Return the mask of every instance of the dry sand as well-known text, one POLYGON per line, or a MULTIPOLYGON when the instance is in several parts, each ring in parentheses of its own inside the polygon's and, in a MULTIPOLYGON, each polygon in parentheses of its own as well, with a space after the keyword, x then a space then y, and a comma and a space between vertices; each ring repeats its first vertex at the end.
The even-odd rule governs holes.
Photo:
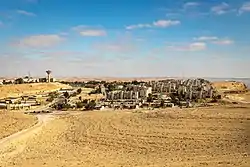
POLYGON ((189 110, 169 110, 166 112, 147 113, 117 112, 112 111, 90 112, 85 112, 78 114, 61 116, 47 124, 43 129, 40 134, 30 139, 21 153, 14 156, 10 159, 4 160, 0 166, 6 167, 17 166, 24 167, 57 166, 74 167, 78 166, 91 167, 99 166, 116 167, 129 167, 133 166, 142 167, 156 167, 169 166, 173 167, 182 166, 186 167, 191 166, 205 166, 214 167, 219 166, 224 167, 228 166, 233 167, 250 167, 250 112, 250 107, 244 107, 237 108, 233 107, 222 107, 220 108, 188 109, 189 110))
POLYGON ((250 91, 247 91, 249 92, 238 94, 227 94, 225 97, 230 100, 241 103, 241 102, 244 103, 250 103, 250 91))
POLYGON ((243 91, 247 89, 246 85, 242 82, 235 82, 226 81, 222 82, 213 82, 212 84, 219 92, 234 91, 243 91))
POLYGON ((1 98, 10 97, 17 97, 23 95, 35 94, 44 92, 48 92, 57 90, 61 88, 69 88, 70 86, 58 83, 36 83, 32 84, 28 84, 10 85, 1 85, 0 88, 0 100, 1 98))
POLYGON ((34 125, 37 121, 36 117, 29 115, 25 115, 21 113, 5 111, 0 111, 0 139, 1 139, 10 135, 17 132, 30 127, 34 125))

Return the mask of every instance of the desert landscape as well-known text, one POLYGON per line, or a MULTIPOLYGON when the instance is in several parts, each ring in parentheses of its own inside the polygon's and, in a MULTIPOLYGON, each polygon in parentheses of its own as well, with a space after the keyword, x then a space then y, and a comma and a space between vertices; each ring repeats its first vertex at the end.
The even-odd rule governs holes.
MULTIPOLYGON (((0 111, 0 166, 4 167, 63 166, 75 167, 86 166, 92 167, 97 166, 118 167, 135 166, 142 167, 146 166, 151 167, 172 166, 176 167, 197 166, 204 166, 213 167, 217 166, 240 167, 246 167, 250 166, 250 111, 250 94, 247 92, 236 94, 227 94, 224 98, 247 103, 217 105, 217 106, 193 108, 181 108, 158 109, 152 110, 140 109, 116 111, 112 110, 102 111, 55 111, 54 113, 37 115, 27 115, 17 111, 13 112, 5 111, 0 111)), ((24 94, 31 93, 35 94, 43 89, 43 91, 50 91, 69 86, 57 83, 45 83, 38 86, 28 85, 14 85, 2 86, 0 89, 8 95, 15 90, 24 94), (33 88, 31 90, 23 89, 27 87, 33 88)), ((217 82, 213 83, 218 91, 225 92, 235 90, 246 90, 244 84, 236 82, 217 82)), ((78 96, 87 97, 94 99, 98 97, 98 94, 89 96, 87 94, 91 89, 86 88, 77 96, 72 99, 78 99, 78 96)))
POLYGON ((0 0, 0 160, 0 167, 250 167, 250 32, 250 0, 134 0, 69 0, 0 0))
MULTIPOLYGON (((21 166, 25 167, 38 166, 116 166, 211 166, 231 166, 248 167, 250 164, 250 159, 249 155, 250 151, 249 143, 250 135, 250 121, 249 106, 230 106, 224 107, 197 109, 188 109, 184 110, 176 109, 150 112, 146 111, 132 111, 114 112, 115 111, 99 112, 73 113, 59 116, 47 123, 39 133, 27 139, 27 141, 21 141, 21 146, 25 145, 21 153, 12 155, 12 158, 4 159, 0 162, 0 166, 21 166)), ((1 150, 1 154, 7 157, 13 152, 1 150)), ((15 145, 17 150, 19 145, 15 145)))
POLYGON ((22 113, 15 112, 1 111, 0 109, 0 121, 1 119, 0 126, 0 141, 3 137, 4 138, 11 135, 12 134, 20 131, 24 129, 26 129, 36 124, 37 122, 37 121, 36 117, 29 115, 25 115, 22 113))
MULTIPOLYGON (((250 92, 238 94, 229 94, 224 97, 239 102, 244 101, 248 103, 228 104, 195 108, 179 108, 157 109, 153 110, 141 109, 114 111, 116 110, 92 111, 85 112, 81 111, 55 111, 55 113, 35 115, 27 115, 17 111, 13 112, 5 111, 0 111, 0 144, 0 166, 4 167, 63 166, 75 167, 86 166, 92 167, 97 166, 118 167, 135 166, 142 167, 146 166, 151 167, 172 166, 176 167, 191 166, 204 166, 213 167, 217 166, 240 167, 246 167, 250 166, 250 111, 250 94, 250 92)), ((227 82, 215 82, 216 88, 222 92, 227 85, 226 91, 235 90, 246 90, 244 84, 227 82)), ((22 90, 23 85, 3 86, 1 90, 22 90)), ((34 87, 31 93, 36 93, 41 87, 48 88, 47 82, 39 87, 34 87)), ((83 89, 82 93, 74 98, 83 97, 92 89, 83 89)), ((65 87, 65 85, 61 84, 50 83, 50 84, 65 87)), ((23 90, 24 94, 31 91, 23 90)), ((94 99, 93 94, 89 98, 94 99)), ((53 89, 58 88, 53 85, 53 89)))

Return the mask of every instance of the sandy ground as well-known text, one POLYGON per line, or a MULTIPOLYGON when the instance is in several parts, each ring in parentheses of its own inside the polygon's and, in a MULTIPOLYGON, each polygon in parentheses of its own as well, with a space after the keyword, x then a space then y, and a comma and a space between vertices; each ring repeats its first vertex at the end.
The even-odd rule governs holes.
POLYGON ((37 120, 34 116, 26 115, 25 115, 21 113, 5 111, 0 111, 0 139, 1 139, 19 131, 25 129, 34 125, 35 123, 36 125, 37 120))
POLYGON ((61 88, 69 88, 70 86, 58 83, 36 83, 32 84, 28 84, 10 85, 1 85, 0 88, 0 100, 1 98, 10 97, 17 97, 23 95, 35 94, 40 93, 53 91, 57 90, 61 88))
POLYGON ((234 91, 243 91, 247 89, 246 85, 242 82, 234 82, 226 81, 222 81, 220 82, 213 82, 212 84, 219 92, 234 91))
POLYGON ((28 128, 22 130, 7 137, 0 140, 0 164, 3 164, 8 161, 11 161, 14 156, 19 154, 22 153, 30 139, 39 133, 42 129, 48 122, 54 118, 52 115, 37 115, 38 120, 36 124, 28 128))
POLYGON ((250 91, 246 92, 248 93, 236 94, 230 94, 226 95, 226 99, 230 99, 229 100, 241 103, 249 103, 250 105, 250 91))
POLYGON ((219 166, 250 167, 250 108, 246 106, 237 108, 233 107, 213 108, 178 110, 170 110, 162 112, 147 113, 137 112, 116 112, 112 111, 90 112, 77 113, 70 115, 59 116, 42 127, 41 131, 29 139, 18 153, 2 159, 0 166, 5 167, 18 166, 22 167, 59 166, 72 167, 78 166, 91 167, 98 166, 117 167, 121 166, 154 167, 169 166, 173 167, 182 166, 186 167, 191 166, 207 166, 212 167, 219 166))

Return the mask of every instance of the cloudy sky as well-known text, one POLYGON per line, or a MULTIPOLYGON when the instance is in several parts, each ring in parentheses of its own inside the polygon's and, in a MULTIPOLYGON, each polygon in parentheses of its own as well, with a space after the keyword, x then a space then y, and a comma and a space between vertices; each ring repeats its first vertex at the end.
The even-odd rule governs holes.
POLYGON ((79 0, 0 0, 0 76, 10 76, 25 75, 29 72, 34 76, 45 75, 45 69, 52 69, 54 76, 119 76, 123 77, 148 76, 221 77, 250 77, 250 1, 242 0, 198 0, 194 1, 178 0, 79 0))

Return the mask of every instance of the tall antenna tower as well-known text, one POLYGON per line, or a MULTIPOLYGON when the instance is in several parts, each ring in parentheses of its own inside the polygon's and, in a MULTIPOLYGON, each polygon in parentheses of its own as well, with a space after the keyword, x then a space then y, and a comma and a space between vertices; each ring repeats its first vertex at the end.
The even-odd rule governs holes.
POLYGON ((28 78, 30 81, 31 76, 30 71, 28 73, 28 78))

